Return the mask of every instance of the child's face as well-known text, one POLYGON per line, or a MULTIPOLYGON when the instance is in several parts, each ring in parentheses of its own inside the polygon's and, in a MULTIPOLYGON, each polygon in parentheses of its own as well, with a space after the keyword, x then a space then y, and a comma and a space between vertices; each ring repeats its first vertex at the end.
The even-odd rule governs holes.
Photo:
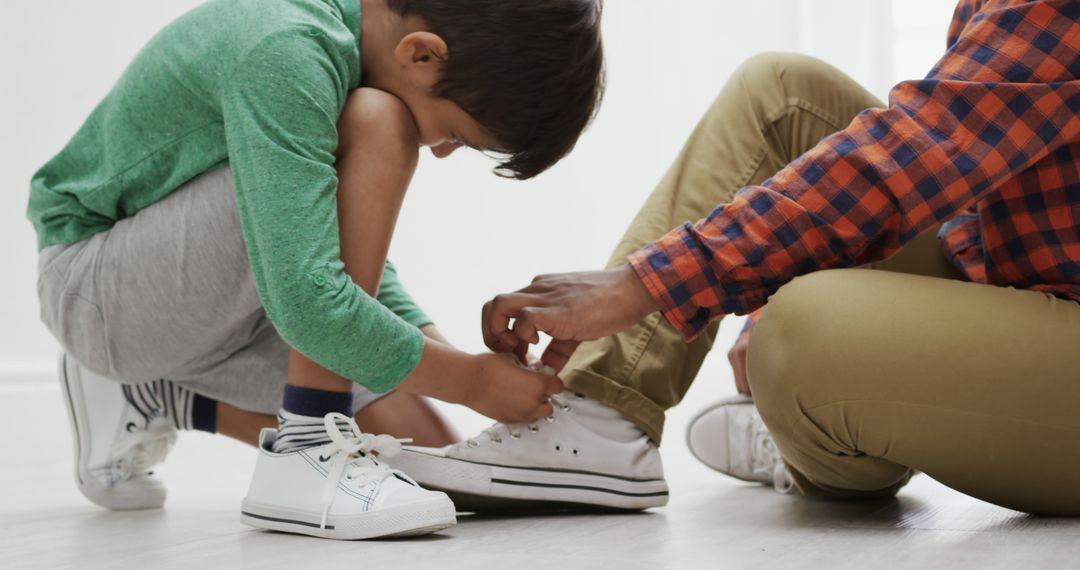
MULTIPOLYGON (((368 86, 387 91, 400 99, 409 109, 417 126, 420 144, 430 148, 436 158, 445 158, 463 146, 484 150, 496 150, 500 147, 480 124, 454 102, 434 95, 442 74, 442 69, 449 56, 448 47, 441 37, 422 29, 427 26, 420 20, 413 18, 406 21, 405 25, 410 31, 398 41, 391 55, 392 65, 385 67, 385 72, 377 78, 373 77, 368 80, 368 86)), ((377 54, 379 50, 376 44, 371 51, 377 54)))
POLYGON ((458 105, 447 99, 435 97, 425 93, 417 92, 410 94, 399 94, 412 114, 418 128, 420 145, 430 148, 433 155, 439 158, 445 158, 461 147, 465 146, 482 150, 495 150, 497 145, 481 126, 458 105))

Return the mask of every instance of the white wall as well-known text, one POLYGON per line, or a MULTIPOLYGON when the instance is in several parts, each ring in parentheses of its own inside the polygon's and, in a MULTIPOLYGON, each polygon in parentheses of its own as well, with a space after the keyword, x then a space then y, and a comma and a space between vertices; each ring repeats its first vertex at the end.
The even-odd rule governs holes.
MULTIPOLYGON (((461 154, 443 162, 425 156, 403 212, 391 253, 407 286, 457 344, 475 352, 483 349, 478 330, 479 308, 491 295, 525 285, 535 273, 598 268, 723 82, 740 62, 756 52, 775 50, 801 51, 827 59, 882 96, 896 80, 925 72, 940 53, 953 0, 762 0, 739 2, 715 0, 607 0, 605 19, 610 85, 604 109, 573 155, 539 180, 521 183, 500 180, 488 173, 492 163, 476 153, 461 154)), ((56 346, 38 320, 34 285, 36 257, 32 228, 23 215, 31 173, 63 145, 143 43, 161 26, 199 2, 192 0, 104 0, 99 2, 4 0, 0 22, 0 180, 0 268, 0 379, 49 370, 56 346)), ((737 328, 732 322, 724 326, 725 344, 737 328)), ((722 365, 709 374, 724 374, 722 365)))

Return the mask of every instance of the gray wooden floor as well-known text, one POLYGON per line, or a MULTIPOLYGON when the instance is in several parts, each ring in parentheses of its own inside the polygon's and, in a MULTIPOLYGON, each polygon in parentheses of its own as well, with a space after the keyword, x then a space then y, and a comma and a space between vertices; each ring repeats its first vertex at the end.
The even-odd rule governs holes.
POLYGON ((131 568, 505 568, 509 569, 636 568, 1063 568, 1080 566, 1080 521, 1034 518, 976 501, 952 491, 923 476, 916 479, 896 500, 874 503, 828 504, 782 496, 768 489, 727 480, 694 463, 679 435, 689 411, 673 417, 663 455, 674 494, 670 506, 644 514, 528 517, 462 517, 457 527, 428 538, 343 543, 252 530, 238 523, 238 508, 253 462, 253 451, 223 438, 185 433, 160 473, 170 487, 170 498, 163 510, 128 513, 104 512, 82 499, 71 481, 70 444, 57 390, 51 386, 0 386, 0 419, 4 456, 0 479, 0 568, 76 568, 81 570, 131 568))

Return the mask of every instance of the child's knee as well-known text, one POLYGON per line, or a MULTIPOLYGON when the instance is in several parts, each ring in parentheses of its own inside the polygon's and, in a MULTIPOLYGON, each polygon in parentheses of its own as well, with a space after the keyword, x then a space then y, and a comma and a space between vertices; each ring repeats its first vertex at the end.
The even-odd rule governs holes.
POLYGON ((339 154, 368 143, 382 152, 400 154, 404 158, 415 160, 419 146, 418 130, 413 117, 405 103, 392 94, 374 88, 361 88, 352 92, 348 98, 338 121, 339 145, 339 154))

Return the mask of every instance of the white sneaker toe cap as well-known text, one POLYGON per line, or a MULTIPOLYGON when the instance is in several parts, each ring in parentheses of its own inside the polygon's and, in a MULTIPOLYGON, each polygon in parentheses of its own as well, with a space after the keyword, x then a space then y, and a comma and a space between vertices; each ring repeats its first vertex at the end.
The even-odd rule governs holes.
POLYGON ((730 406, 717 406, 705 411, 694 419, 688 428, 687 437, 688 445, 693 455, 703 463, 713 469, 726 474, 731 472, 731 465, 728 433, 730 406))

